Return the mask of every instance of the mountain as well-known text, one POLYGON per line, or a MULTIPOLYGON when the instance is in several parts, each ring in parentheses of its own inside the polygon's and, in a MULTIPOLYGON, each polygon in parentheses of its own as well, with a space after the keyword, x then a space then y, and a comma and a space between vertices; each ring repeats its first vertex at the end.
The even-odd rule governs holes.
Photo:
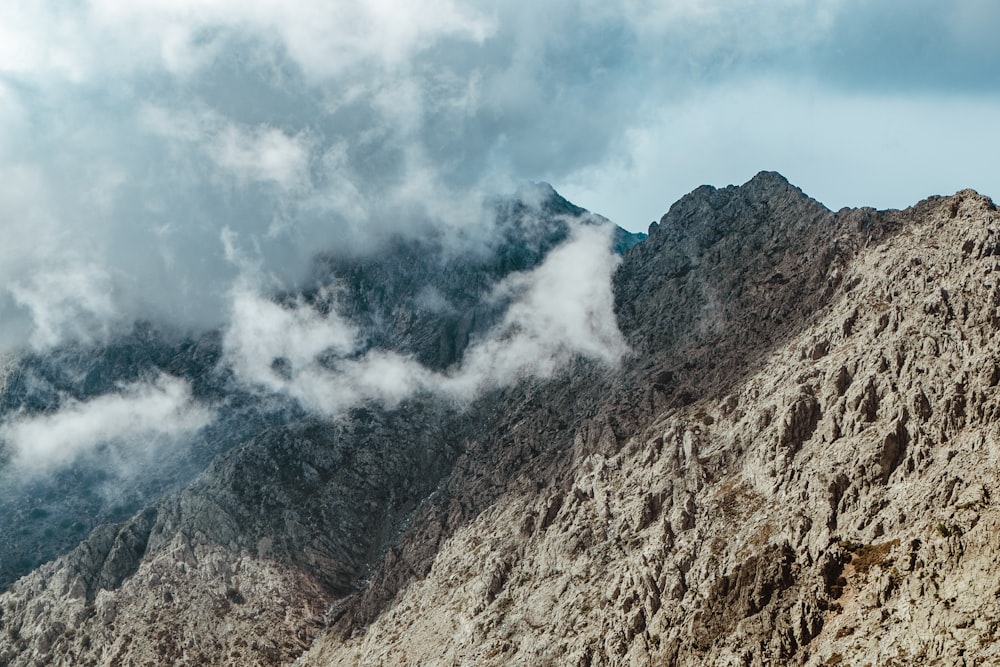
MULTIPOLYGON (((995 204, 973 191, 927 199, 904 211, 828 210, 774 173, 763 172, 740 187, 701 187, 674 204, 645 240, 627 249, 613 279, 615 314, 630 353, 616 366, 579 357, 550 377, 526 377, 461 404, 420 393, 394 406, 364 404, 333 420, 289 409, 215 456, 206 470, 180 490, 164 492, 122 522, 98 526, 77 547, 18 580, 0 597, 0 662, 7 664, 276 664, 679 665, 988 664, 997 660, 997 611, 998 386, 1000 382, 1000 238, 995 204)), ((345 313, 366 324, 371 346, 403 350, 432 367, 453 368, 477 335, 502 316, 504 305, 481 298, 500 277, 538 263, 563 241, 556 223, 551 237, 520 233, 476 256, 445 265, 416 248, 407 262, 359 263, 332 256, 316 270, 350 286, 345 313), (434 289, 457 307, 421 321, 404 306, 434 274, 434 289)), ((585 215, 551 197, 559 215, 585 215)))
MULTIPOLYGON (((223 331, 196 334, 165 331, 148 323, 139 323, 129 333, 99 347, 77 344, 9 359, 0 375, 0 416, 50 415, 69 404, 80 403, 113 393, 116 388, 166 375, 189 381, 193 398, 215 406, 217 418, 184 447, 157 447, 154 457, 132 461, 124 483, 103 457, 83 457, 49 475, 29 476, 2 462, 11 455, 0 447, 0 557, 0 588, 78 544, 97 524, 122 521, 165 493, 180 491, 218 455, 272 427, 299 421, 307 415, 296 403, 274 395, 262 400, 235 381, 223 363, 223 331)), ((513 197, 495 201, 497 232, 471 251, 444 237, 390 238, 380 254, 318 256, 302 295, 285 295, 286 301, 300 296, 310 304, 326 308, 322 294, 335 289, 337 305, 364 333, 363 349, 390 349, 411 356, 431 369, 442 370, 458 361, 469 341, 489 329, 502 314, 504 304, 487 302, 485 296, 504 276, 536 267, 553 247, 567 239, 569 220, 603 221, 566 201, 547 184, 537 184, 513 197)), ((617 229, 615 242, 622 249, 645 237, 617 229)))

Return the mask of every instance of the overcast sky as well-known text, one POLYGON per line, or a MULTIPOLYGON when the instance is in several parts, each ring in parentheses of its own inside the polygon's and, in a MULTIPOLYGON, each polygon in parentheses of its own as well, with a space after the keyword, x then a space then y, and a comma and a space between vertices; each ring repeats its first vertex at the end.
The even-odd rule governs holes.
POLYGON ((283 282, 295 282, 314 250, 366 247, 389 232, 481 225, 481 197, 512 191, 524 180, 547 180, 568 198, 630 229, 644 229, 679 197, 701 184, 743 183, 761 169, 777 170, 831 208, 859 205, 902 208, 929 194, 948 194, 965 187, 1000 196, 1000 39, 1000 4, 992 0, 725 0, 548 0, 544 3, 368 0, 102 0, 9 2, 0 13, 0 347, 31 341, 38 348, 70 338, 96 338, 133 317, 160 317, 190 325, 217 324, 230 288, 249 264, 283 282))

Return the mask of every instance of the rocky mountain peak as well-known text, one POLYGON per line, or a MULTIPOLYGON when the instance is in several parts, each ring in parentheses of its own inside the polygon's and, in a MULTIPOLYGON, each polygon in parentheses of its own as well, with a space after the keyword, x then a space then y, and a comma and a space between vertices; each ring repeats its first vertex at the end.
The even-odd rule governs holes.
POLYGON ((703 665, 988 664, 997 660, 996 560, 1000 395, 1000 239, 993 202, 972 191, 930 198, 906 210, 845 209, 833 213, 770 171, 739 187, 698 189, 670 208, 648 239, 627 251, 614 277, 615 310, 632 353, 613 368, 580 359, 549 379, 527 379, 460 408, 423 397, 390 410, 368 405, 332 422, 309 417, 274 425, 218 458, 197 481, 119 524, 96 530, 79 548, 15 583, 0 599, 0 662, 87 664, 434 664, 703 665))
POLYGON ((792 185, 779 172, 761 171, 748 182, 740 186, 731 185, 721 189, 710 185, 700 186, 674 203, 660 221, 651 227, 650 236, 654 230, 664 226, 673 227, 679 234, 688 231, 688 226, 710 218, 715 219, 714 212, 738 206, 759 206, 771 200, 778 201, 783 199, 808 198, 801 190, 792 185))

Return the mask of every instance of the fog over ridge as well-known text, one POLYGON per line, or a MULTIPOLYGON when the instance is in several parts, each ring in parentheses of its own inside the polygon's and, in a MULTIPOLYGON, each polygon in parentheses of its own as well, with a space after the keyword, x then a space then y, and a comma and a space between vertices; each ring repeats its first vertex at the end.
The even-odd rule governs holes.
POLYGON ((134 383, 119 387, 119 391, 82 401, 70 398, 64 401, 57 411, 39 414, 8 414, 0 426, 0 438, 8 449, 11 465, 23 475, 38 475, 73 464, 78 459, 93 454, 102 446, 112 450, 103 454, 104 463, 121 464, 154 456, 157 448, 183 442, 213 420, 214 411, 193 401, 189 383, 163 374, 150 381, 134 383))
POLYGON ((446 237, 476 238, 491 228, 485 198, 513 190, 524 180, 547 180, 572 198, 632 229, 642 229, 673 200, 700 183, 742 182, 762 168, 776 169, 834 208, 848 192, 893 191, 893 182, 868 173, 894 174, 924 195, 924 182, 985 188, 968 174, 994 175, 981 142, 933 140, 959 109, 972 123, 950 123, 971 136, 995 113, 997 43, 983 30, 1000 18, 994 5, 975 1, 864 4, 856 0, 691 2, 555 0, 542 6, 451 0, 424 0, 403 6, 378 0, 306 0, 292 6, 272 0, 238 3, 231 0, 54 3, 15 0, 6 7, 0 38, 0 209, 6 237, 0 252, 0 347, 44 349, 68 340, 101 341, 140 318, 196 329, 219 326, 240 269, 227 262, 220 232, 228 227, 289 290, 301 280, 315 251, 372 252, 388 236, 443 230, 446 237), (854 164, 874 144, 879 158, 854 164), (920 102, 936 94, 948 96, 939 105, 920 102), (906 147, 929 135, 919 150, 906 147))
MULTIPOLYGON (((180 455, 190 446, 202 446, 201 429, 232 419, 229 394, 247 392, 254 396, 249 407, 262 414, 275 408, 274 399, 290 399, 307 413, 336 419, 355 406, 374 404, 390 409, 415 396, 433 397, 461 409, 487 391, 530 378, 549 378, 579 355, 613 367, 629 352, 615 321, 611 277, 621 260, 613 249, 614 225, 587 217, 564 217, 568 236, 532 268, 513 272, 488 285, 480 303, 498 307, 496 323, 474 336, 457 361, 445 368, 426 365, 410 353, 372 344, 365 326, 341 312, 338 291, 347 288, 335 280, 311 295, 275 295, 269 275, 239 252, 232 237, 226 239, 227 258, 241 269, 241 277, 232 288, 218 362, 200 371, 216 378, 211 385, 226 392, 223 398, 194 394, 191 386, 205 378, 171 376, 160 370, 154 378, 142 365, 126 370, 140 373, 144 378, 75 396, 92 372, 84 361, 57 362, 57 376, 32 379, 33 368, 25 367, 27 387, 43 382, 42 393, 0 419, 0 443, 13 472, 36 476, 82 464, 103 467, 107 475, 127 477, 133 468, 158 457, 161 447, 170 446, 180 455), (68 380, 73 392, 57 389, 68 380), (225 379, 231 372, 235 386, 225 379)), ((434 303, 424 316, 436 319, 435 309, 451 310, 451 304, 434 303)), ((429 297, 413 293, 414 304, 429 297)), ((77 347, 75 354, 86 355, 87 347, 77 347)), ((113 351, 106 361, 124 358, 113 351)), ((373 289, 387 288, 375 282, 373 289)))
POLYGON ((567 240, 553 250, 535 269, 512 273, 496 284, 486 300, 502 300, 508 304, 500 322, 469 346, 456 366, 443 370, 426 367, 410 356, 395 351, 364 347, 360 329, 333 308, 323 312, 301 299, 281 305, 245 282, 233 289, 232 310, 223 340, 224 359, 240 381, 258 389, 288 395, 308 410, 334 417, 351 406, 372 401, 391 407, 416 394, 431 394, 461 403, 473 400, 484 390, 505 386, 524 377, 549 377, 578 354, 614 366, 628 351, 614 318, 611 276, 621 259, 612 251, 612 225, 574 221, 567 240))

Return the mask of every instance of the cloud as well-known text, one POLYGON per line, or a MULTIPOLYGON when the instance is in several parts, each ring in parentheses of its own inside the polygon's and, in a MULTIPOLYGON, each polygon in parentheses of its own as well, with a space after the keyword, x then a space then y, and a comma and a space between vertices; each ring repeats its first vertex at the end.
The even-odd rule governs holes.
POLYGON ((498 328, 468 350, 458 371, 442 381, 443 390, 458 395, 474 395, 483 389, 504 386, 523 376, 549 377, 578 354, 611 365, 616 364, 627 351, 615 319, 611 277, 621 258, 611 252, 610 225, 578 225, 566 243, 554 249, 539 267, 531 271, 514 274, 503 280, 494 291, 494 298, 513 299, 498 328))
POLYGON ((329 354, 338 357, 345 357, 359 348, 359 333, 354 326, 339 316, 335 310, 322 314, 302 300, 283 305, 260 295, 246 282, 235 288, 224 346, 234 366, 244 380, 271 390, 289 389, 294 383, 291 379, 310 374, 319 366, 321 356, 329 354))
POLYGON ((53 413, 8 416, 0 427, 0 438, 5 443, 11 463, 17 471, 31 475, 65 467, 77 460, 91 455, 131 461, 152 453, 156 448, 191 436, 210 423, 213 417, 211 410, 194 402, 187 382, 162 374, 154 381, 123 386, 119 391, 82 401, 68 399, 53 413))
POLYGON ((218 177, 232 177, 239 186, 273 183, 285 190, 303 190, 309 187, 309 161, 312 150, 311 142, 304 131, 291 136, 278 128, 262 124, 249 126, 234 122, 207 108, 203 109, 199 113, 175 112, 149 104, 140 111, 141 125, 152 133, 194 152, 199 152, 218 168, 218 177))
POLYGON ((538 268, 508 276, 495 286, 490 300, 509 304, 500 325, 469 346, 459 366, 438 373, 397 352, 365 349, 362 334, 336 312, 334 295, 321 295, 317 306, 300 301, 280 305, 244 283, 237 291, 224 341, 225 358, 241 381, 256 388, 289 395, 307 409, 332 416, 369 400, 392 406, 418 393, 432 393, 461 402, 471 400, 487 389, 501 387, 526 377, 549 377, 579 355, 614 366, 628 350, 615 324, 611 276, 620 259, 611 250, 611 225, 576 224, 567 242, 553 250, 538 268))
POLYGON ((75 340, 89 343, 103 341, 109 334, 108 323, 115 319, 116 313, 110 276, 95 265, 79 264, 31 275, 27 282, 15 281, 6 288, 17 305, 29 311, 34 327, 30 342, 35 349, 45 349, 59 342, 64 336, 69 335, 75 340))
POLYGON ((312 77, 332 77, 351 67, 372 62, 386 66, 398 66, 440 38, 454 35, 479 41, 491 30, 488 16, 449 0, 426 0, 402 6, 381 0, 363 2, 307 0, 291 5, 273 0, 238 2, 231 0, 184 0, 178 1, 144 0, 125 4, 108 0, 94 0, 70 4, 50 2, 14 2, 7 12, 3 36, 4 69, 12 72, 55 73, 73 80, 90 80, 105 75, 110 67, 115 75, 162 68, 173 75, 189 75, 217 54, 227 41, 249 38, 279 45, 312 77))
POLYGON ((260 127, 247 131, 230 124, 219 136, 217 145, 213 147, 212 158, 219 166, 230 171, 240 179, 273 182, 286 189, 294 187, 302 182, 306 174, 308 154, 308 148, 300 137, 289 137, 280 130, 274 128, 260 127))
POLYGON ((232 301, 232 311, 223 341, 225 360, 241 382, 260 390, 288 395, 309 410, 333 416, 364 401, 379 401, 391 406, 415 393, 429 389, 437 380, 433 373, 408 357, 390 351, 369 351, 358 356, 362 351, 360 332, 333 309, 324 314, 311 305, 301 301, 280 305, 244 283, 237 288, 232 301))
POLYGON ((832 15, 828 29, 816 37, 809 50, 803 53, 799 66, 842 88, 892 92, 933 91, 939 94, 961 93, 994 95, 1000 82, 1000 74, 994 64, 1000 56, 1000 45, 990 32, 1000 18, 1000 8, 996 3, 974 0, 940 3, 929 0, 914 0, 910 2, 865 3, 858 0, 843 0, 832 15))
MULTIPOLYGON (((878 117, 897 107, 897 99, 941 96, 953 105, 957 125, 993 131, 972 104, 998 111, 998 41, 989 38, 999 10, 986 0, 862 3, 858 0, 667 0, 554 0, 544 3, 425 0, 402 5, 381 0, 138 1, 87 0, 73 3, 15 1, 6 5, 0 38, 0 203, 6 243, 0 254, 0 343, 9 349, 33 339, 46 345, 127 327, 135 318, 168 321, 182 328, 220 327, 239 271, 225 259, 219 231, 231 228, 257 262, 291 289, 308 274, 309 258, 319 249, 343 253, 371 252, 384 238, 442 227, 472 239, 491 229, 481 201, 531 179, 569 185, 579 202, 635 230, 663 212, 678 195, 703 182, 721 184, 776 165, 765 145, 711 126, 716 121, 738 125, 719 105, 761 80, 785 92, 802 90, 837 107, 862 94, 878 117), (74 297, 34 290, 31 303, 17 298, 8 285, 72 286, 57 275, 65 267, 101 278, 108 307, 83 309, 84 326, 67 317, 38 319, 74 297), (631 189, 628 179, 642 180, 642 212, 614 195, 631 189), (684 167, 691 158, 703 166, 695 183, 684 167), (684 139, 693 126, 702 150, 684 139), (627 187, 601 188, 597 176, 627 187)), ((841 164, 851 156, 834 138, 846 133, 872 137, 860 114, 849 123, 802 103, 762 105, 751 112, 772 115, 799 133, 812 126, 790 163, 826 156, 841 164)), ((878 160, 890 174, 911 165, 910 150, 890 148, 878 160)), ((925 164, 935 185, 965 171, 947 160, 925 164)), ((841 177, 845 201, 860 202, 870 179, 841 177)), ((915 144, 933 128, 911 124, 896 143, 915 144)), ((901 176, 881 181, 882 191, 910 192, 901 176)))
POLYGON ((0 38, 0 182, 12 185, 0 197, 9 261, 0 262, 0 285, 21 284, 20 292, 0 291, 0 340, 6 347, 51 345, 67 340, 95 338, 93 325, 50 316, 77 295, 36 289, 27 297, 31 285, 73 286, 57 274, 65 265, 106 276, 103 331, 126 329, 136 317, 168 322, 180 328, 221 326, 226 296, 239 272, 223 259, 219 230, 232 227, 275 276, 292 286, 309 271, 309 258, 318 250, 353 252, 372 247, 372 237, 394 229, 419 235, 436 218, 482 219, 476 188, 450 189, 417 143, 427 92, 406 70, 413 56, 436 46, 440 39, 479 42, 490 32, 491 19, 447 0, 438 0, 404 8, 377 2, 234 3, 230 2, 15 4, 6 15, 0 38))

